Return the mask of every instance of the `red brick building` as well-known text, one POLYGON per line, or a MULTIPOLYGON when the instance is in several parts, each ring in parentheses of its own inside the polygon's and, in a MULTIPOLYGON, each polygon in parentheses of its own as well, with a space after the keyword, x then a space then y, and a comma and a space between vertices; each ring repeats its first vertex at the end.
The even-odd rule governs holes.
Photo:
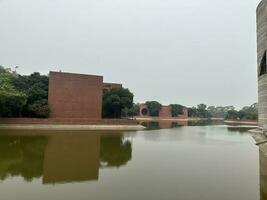
MULTIPOLYGON (((163 105, 159 113, 159 116, 157 117, 164 119, 173 118, 172 115, 172 108, 169 104, 169 106, 165 106, 163 105)), ((140 104, 139 109, 139 116, 144 117, 150 117, 149 111, 146 105, 147 104, 140 104)), ((188 117, 188 109, 185 107, 184 106, 182 113, 183 114, 181 114, 177 117, 174 118, 184 119, 187 119, 188 117)))
POLYGON ((139 116, 149 116, 150 115, 146 104, 141 104, 139 107, 139 116))
POLYGON ((183 108, 183 114, 179 115, 179 118, 183 119, 187 119, 188 117, 188 109, 187 108, 183 108))
POLYGON ((96 120, 101 119, 102 113, 102 104, 103 82, 103 76, 86 75, 69 73, 57 72, 50 72, 49 79, 49 95, 48 100, 51 111, 50 118, 83 118, 92 119, 96 120))
POLYGON ((159 117, 162 118, 172 118, 172 107, 170 106, 162 106, 160 112, 159 113, 159 117))
POLYGON ((112 89, 118 89, 122 88, 122 84, 114 83, 103 83, 103 90, 106 91, 110 91, 112 89))

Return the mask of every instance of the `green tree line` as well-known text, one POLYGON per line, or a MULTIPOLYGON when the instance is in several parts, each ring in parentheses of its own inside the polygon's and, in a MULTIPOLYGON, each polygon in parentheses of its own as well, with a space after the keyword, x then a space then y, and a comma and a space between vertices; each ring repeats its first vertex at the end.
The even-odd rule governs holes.
MULTIPOLYGON (((0 65, 0 117, 30 117, 45 118, 49 117, 50 110, 48 104, 48 91, 49 77, 45 75, 41 75, 37 72, 35 72, 30 75, 21 75, 14 72, 8 70, 0 65)), ((136 108, 133 103, 133 99, 134 95, 128 89, 124 88, 120 88, 116 89, 113 89, 109 91, 103 91, 103 95, 102 114, 104 118, 119 118, 123 116, 131 116, 136 108)))
POLYGON ((238 110, 236 110, 234 106, 216 106, 218 107, 212 106, 208 106, 205 104, 200 104, 195 107, 188 108, 189 117, 208 118, 219 118, 237 120, 257 120, 258 118, 258 111, 257 104, 255 103, 250 106, 243 107, 242 109, 238 110))
MULTIPOLYGON (((48 118, 50 112, 48 104, 48 89, 49 77, 45 75, 35 72, 30 75, 21 75, 10 71, 0 65, 0 117, 31 117, 48 118)), ((118 118, 122 117, 135 116, 139 115, 139 110, 140 104, 134 104, 133 101, 134 96, 129 89, 123 88, 118 88, 107 91, 103 91, 103 95, 102 114, 104 118, 118 118)), ((233 106, 208 106, 205 104, 200 104, 195 107, 188 108, 189 117, 208 118, 221 118, 239 120, 258 120, 258 114, 257 103, 245 107, 240 110, 236 110, 233 106)), ((146 104, 148 111, 151 116, 158 116, 162 106, 162 104, 156 101, 147 101, 146 104)), ((176 117, 182 114, 184 106, 177 104, 171 104, 172 110, 172 116, 176 117)))
POLYGON ((234 109, 227 112, 226 119, 235 120, 258 120, 258 110, 257 103, 255 103, 250 106, 246 106, 242 108, 242 109, 238 111, 234 109))
POLYGON ((104 91, 103 98, 102 112, 102 116, 105 118, 121 118, 122 116, 126 117, 128 116, 132 116, 133 113, 135 108, 133 102, 134 95, 130 91, 129 89, 123 88, 115 88, 108 91, 104 91))
MULTIPOLYGON (((162 104, 157 101, 146 101, 145 104, 147 108, 148 112, 150 116, 155 117, 159 116, 160 111, 162 107, 162 104)), ((170 104, 170 105, 172 109, 172 117, 177 117, 182 114, 183 114, 183 109, 187 107, 184 106, 179 104, 170 104)), ((140 111, 139 109, 140 109, 141 104, 137 104, 139 103, 136 104, 135 103, 130 111, 129 116, 138 116, 140 111)))
POLYGON ((0 66, 0 116, 3 117, 48 117, 49 115, 48 100, 47 102, 48 94, 48 76, 43 76, 38 73, 34 73, 28 76, 23 76, 16 73, 8 71, 4 67, 0 66))

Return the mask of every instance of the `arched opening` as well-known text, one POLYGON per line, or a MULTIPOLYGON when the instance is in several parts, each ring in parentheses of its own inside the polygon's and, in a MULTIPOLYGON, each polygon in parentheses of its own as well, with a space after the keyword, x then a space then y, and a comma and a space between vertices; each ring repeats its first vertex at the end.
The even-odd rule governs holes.
POLYGON ((144 115, 144 116, 148 115, 148 109, 147 108, 143 108, 141 111, 142 115, 144 115))
POLYGON ((266 51, 265 51, 260 64, 259 75, 260 76, 261 76, 267 73, 266 60, 266 51))

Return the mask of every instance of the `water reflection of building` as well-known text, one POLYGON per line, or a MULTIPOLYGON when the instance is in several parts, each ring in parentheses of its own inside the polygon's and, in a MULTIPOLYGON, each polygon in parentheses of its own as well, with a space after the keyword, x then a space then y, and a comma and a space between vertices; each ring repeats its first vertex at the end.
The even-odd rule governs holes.
POLYGON ((180 121, 164 120, 160 120, 156 121, 140 121, 140 124, 148 129, 152 130, 155 129, 166 129, 178 127, 182 126, 186 126, 188 125, 188 121, 180 121))
POLYGON ((166 120, 164 121, 159 121, 159 128, 161 129, 165 129, 172 128, 172 126, 173 122, 171 121, 166 120))
POLYGON ((70 133, 67 134, 57 133, 52 135, 34 136, 0 136, 0 178, 3 180, 11 176, 20 176, 29 182, 34 178, 43 177, 43 184, 74 182, 97 180, 99 175, 99 168, 112 167, 118 167, 126 164, 132 158, 132 146, 131 142, 127 140, 120 134, 105 136, 97 134, 89 134, 85 133, 81 134, 77 133, 74 134, 70 133))
POLYGON ((78 135, 80 136, 72 135, 67 136, 65 135, 54 135, 48 137, 48 142, 45 148, 44 153, 44 160, 43 167, 44 165, 43 176, 43 182, 46 183, 69 182, 73 181, 96 180, 98 179, 99 162, 100 144, 100 137, 97 135, 78 135))

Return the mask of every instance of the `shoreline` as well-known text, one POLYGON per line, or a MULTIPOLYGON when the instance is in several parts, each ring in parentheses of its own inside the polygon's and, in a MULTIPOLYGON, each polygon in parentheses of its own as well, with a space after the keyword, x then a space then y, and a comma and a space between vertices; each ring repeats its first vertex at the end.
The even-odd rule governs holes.
POLYGON ((102 119, 96 120, 84 118, 42 118, 44 119, 36 118, 0 118, 0 131, 3 130, 77 130, 100 131, 136 131, 145 129, 145 127, 139 124, 137 120, 121 119, 102 119))
POLYGON ((181 122, 190 122, 207 121, 207 120, 214 121, 224 121, 224 119, 222 118, 210 118, 212 119, 204 118, 183 118, 185 119, 181 118, 166 118, 150 117, 137 117, 133 119, 136 120, 139 122, 143 122, 148 121, 146 122, 153 121, 164 121, 181 122))
POLYGON ((258 126, 258 121, 249 121, 235 120, 224 120, 224 123, 227 125, 249 125, 258 126))
POLYGON ((77 125, 71 124, 73 125, 47 124, 1 124, 0 127, 0 132, 1 134, 1 130, 71 130, 69 131, 76 130, 96 131, 138 131, 143 130, 146 128, 144 126, 140 125, 77 125))

